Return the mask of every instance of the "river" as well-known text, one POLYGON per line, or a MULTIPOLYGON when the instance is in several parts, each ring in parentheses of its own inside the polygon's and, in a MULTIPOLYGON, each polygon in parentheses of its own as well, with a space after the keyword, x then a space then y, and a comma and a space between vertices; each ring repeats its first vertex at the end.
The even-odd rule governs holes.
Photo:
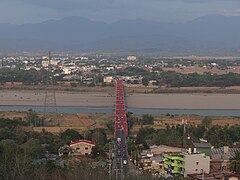
MULTIPOLYGON (((171 109, 141 108, 128 108, 127 111, 132 112, 137 115, 146 114, 156 115, 165 114, 181 115, 184 114, 188 115, 192 114, 204 116, 240 116, 240 110, 220 109, 222 110, 216 109, 171 109)), ((95 113, 104 114, 109 114, 114 113, 114 107, 79 107, 73 106, 75 107, 67 106, 61 106, 56 108, 59 113, 74 113, 93 114, 97 114, 95 113)), ((31 109, 38 112, 43 112, 45 107, 41 106, 0 106, 0 110, 3 111, 26 111, 30 109, 31 109)))

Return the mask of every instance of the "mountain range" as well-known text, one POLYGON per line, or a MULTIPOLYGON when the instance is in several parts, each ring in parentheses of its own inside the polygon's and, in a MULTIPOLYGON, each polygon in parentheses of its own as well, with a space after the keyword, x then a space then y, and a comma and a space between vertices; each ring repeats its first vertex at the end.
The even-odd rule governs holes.
POLYGON ((240 49, 240 16, 227 17, 218 15, 208 15, 183 23, 173 24, 175 23, 165 23, 143 20, 139 19, 135 20, 122 20, 112 23, 107 23, 99 21, 93 21, 86 18, 78 17, 69 17, 58 20, 50 20, 39 23, 16 25, 4 23, 0 23, 0 51, 24 51, 47 50, 55 50, 90 51, 94 50, 117 51, 144 51, 148 52, 161 51, 182 51, 217 50, 225 50, 240 49))

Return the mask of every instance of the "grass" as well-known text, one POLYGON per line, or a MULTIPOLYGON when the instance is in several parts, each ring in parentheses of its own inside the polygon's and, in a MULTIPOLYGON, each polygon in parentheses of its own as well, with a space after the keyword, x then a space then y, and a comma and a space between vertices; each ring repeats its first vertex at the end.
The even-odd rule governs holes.
MULTIPOLYGON (((110 121, 114 121, 114 115, 104 114, 87 114, 67 113, 63 113, 60 120, 61 124, 60 123, 60 128, 56 126, 56 127, 40 127, 32 128, 36 131, 40 132, 44 128, 48 131, 54 133, 58 133, 67 129, 74 129, 78 131, 83 134, 90 130, 97 128, 103 128, 107 129, 106 124, 110 121)), ((195 115, 181 115, 172 117, 164 115, 158 115, 154 117, 154 125, 143 125, 135 124, 130 132, 135 135, 141 127, 149 127, 159 129, 165 128, 167 124, 174 125, 181 124, 183 119, 188 120, 188 124, 189 123, 197 125, 201 123, 204 117, 195 115)), ((239 124, 240 120, 240 117, 234 117, 212 116, 208 116, 212 120, 212 124, 216 125, 224 126, 228 125, 233 126, 239 124)), ((1 111, 1 117, 6 118, 14 119, 15 118, 22 117, 23 121, 27 116, 27 112, 13 111, 1 111)), ((107 131, 109 137, 112 136, 112 132, 107 131)), ((135 116, 139 119, 141 119, 141 116, 135 116)))

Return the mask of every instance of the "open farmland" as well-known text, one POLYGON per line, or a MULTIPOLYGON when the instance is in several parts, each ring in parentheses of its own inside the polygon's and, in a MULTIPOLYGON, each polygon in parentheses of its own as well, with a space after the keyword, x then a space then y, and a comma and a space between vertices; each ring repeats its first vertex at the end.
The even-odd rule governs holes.
MULTIPOLYGON (((40 132, 44 128, 47 132, 58 133, 67 129, 73 129, 78 131, 83 134, 90 130, 97 128, 103 128, 107 129, 106 124, 109 122, 114 120, 114 115, 100 114, 88 114, 68 113, 64 113, 59 116, 60 126, 48 127, 34 127, 33 130, 40 132)), ((187 120, 189 124, 200 124, 204 118, 203 116, 191 115, 180 115, 176 116, 170 115, 155 115, 154 118, 154 125, 141 125, 141 116, 135 116, 140 120, 134 124, 132 131, 133 134, 136 134, 141 127, 152 127, 156 129, 160 129, 164 128, 168 125, 166 124, 173 125, 181 124, 183 119, 187 120)), ((211 116, 207 117, 212 120, 212 125, 216 125, 225 126, 227 125, 232 126, 240 124, 240 117, 231 117, 211 116)), ((27 115, 26 111, 21 112, 19 111, 0 111, 0 118, 7 118, 11 119, 16 118, 22 118, 23 121, 26 121, 27 115)), ((40 113, 39 116, 43 116, 40 113)))

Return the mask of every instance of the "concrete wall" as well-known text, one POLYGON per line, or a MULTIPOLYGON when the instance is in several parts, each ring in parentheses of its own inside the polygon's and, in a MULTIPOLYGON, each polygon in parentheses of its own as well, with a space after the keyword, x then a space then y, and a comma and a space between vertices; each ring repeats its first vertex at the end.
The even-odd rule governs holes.
POLYGON ((199 173, 203 173, 204 170, 204 173, 209 173, 210 171, 210 157, 208 156, 203 157, 203 155, 199 154, 186 154, 185 157, 185 170, 184 174, 185 178, 188 174, 199 173))
POLYGON ((91 145, 87 143, 82 142, 80 143, 70 145, 71 149, 72 148, 82 155, 89 155, 91 154, 93 145, 91 145))

